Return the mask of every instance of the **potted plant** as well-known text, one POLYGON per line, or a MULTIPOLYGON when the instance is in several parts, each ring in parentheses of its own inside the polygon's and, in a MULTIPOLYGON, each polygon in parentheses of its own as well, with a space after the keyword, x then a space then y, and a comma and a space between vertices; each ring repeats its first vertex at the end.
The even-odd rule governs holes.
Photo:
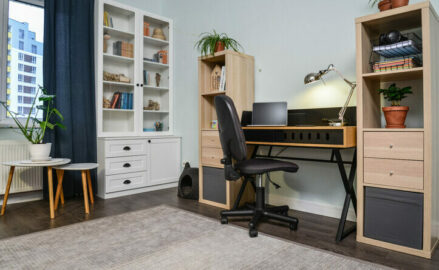
POLYGON ((212 34, 207 32, 200 35, 201 38, 195 45, 196 48, 201 51, 202 56, 210 55, 214 55, 215 52, 222 51, 226 49, 233 49, 234 51, 238 51, 238 47, 242 49, 242 47, 235 39, 228 37, 228 35, 224 33, 218 34, 214 29, 212 34))
POLYGON ((406 6, 409 4, 409 0, 391 0, 392 8, 396 8, 406 6))
POLYGON ((10 111, 6 103, 7 102, 0 102, 7 111, 16 124, 19 129, 26 139, 31 143, 30 148, 30 156, 32 161, 45 161, 50 160, 51 143, 43 143, 43 141, 47 128, 52 130, 57 126, 65 130, 65 126, 61 123, 57 121, 57 119, 64 120, 62 115, 54 106, 54 101, 55 95, 48 95, 46 89, 40 86, 36 94, 24 123, 22 122, 23 118, 19 119, 19 115, 17 113, 10 111), (42 111, 44 116, 43 121, 31 115, 35 108, 35 115, 38 115, 38 111, 42 111), (44 102, 44 105, 36 105, 36 100, 41 91, 41 94, 37 100, 44 102))
POLYGON ((392 84, 386 89, 379 89, 378 92, 383 95, 385 99, 391 102, 391 106, 382 108, 385 116, 386 122, 387 123, 386 128, 405 128, 405 120, 410 107, 407 106, 401 106, 400 104, 401 100, 407 97, 406 94, 412 94, 411 86, 406 87, 402 88, 397 87, 396 84, 392 84))
POLYGON ((388 10, 392 8, 392 1, 390 0, 369 0, 369 3, 372 7, 378 4, 378 7, 381 12, 384 11, 388 10))

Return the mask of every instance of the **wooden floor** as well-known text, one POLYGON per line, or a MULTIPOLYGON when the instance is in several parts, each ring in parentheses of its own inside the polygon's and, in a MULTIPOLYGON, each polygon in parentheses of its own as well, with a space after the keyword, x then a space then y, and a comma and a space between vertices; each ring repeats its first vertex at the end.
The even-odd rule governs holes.
MULTIPOLYGON (((120 214, 132 211, 150 208, 161 204, 165 204, 183 209, 209 217, 218 219, 220 210, 219 208, 209 206, 190 200, 181 199, 176 196, 176 188, 105 200, 97 199, 88 216, 84 215, 83 200, 79 198, 67 200, 65 205, 58 210, 54 220, 49 220, 49 206, 47 201, 40 201, 8 205, 5 216, 0 217, 0 239, 12 237, 49 229, 97 218, 120 214)), ((432 260, 428 260, 355 242, 355 232, 338 244, 334 242, 337 226, 339 220, 303 212, 291 211, 289 212, 300 219, 299 228, 296 232, 291 232, 288 227, 274 223, 262 223, 259 227, 259 231, 271 235, 321 249, 352 257, 401 269, 439 269, 439 252, 435 253, 432 260)), ((232 222, 247 228, 247 221, 232 222)))

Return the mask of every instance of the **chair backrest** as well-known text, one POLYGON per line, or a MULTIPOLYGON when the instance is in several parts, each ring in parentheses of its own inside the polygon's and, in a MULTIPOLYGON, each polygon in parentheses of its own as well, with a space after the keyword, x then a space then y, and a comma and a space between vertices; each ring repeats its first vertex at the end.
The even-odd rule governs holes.
POLYGON ((230 97, 223 95, 219 95, 214 99, 218 120, 219 134, 224 156, 225 159, 232 158, 239 162, 247 159, 247 149, 244 136, 236 109, 232 100, 230 97))

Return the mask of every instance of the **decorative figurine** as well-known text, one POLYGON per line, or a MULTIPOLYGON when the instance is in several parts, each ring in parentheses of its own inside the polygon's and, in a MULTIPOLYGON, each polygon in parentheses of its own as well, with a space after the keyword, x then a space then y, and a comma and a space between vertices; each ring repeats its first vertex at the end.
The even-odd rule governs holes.
POLYGON ((110 35, 106 34, 104 34, 103 48, 103 52, 106 53, 107 53, 108 45, 108 41, 111 37, 110 35))
POLYGON ((162 40, 166 40, 166 37, 164 35, 163 30, 159 28, 155 28, 153 32, 152 38, 160 39, 162 40))
POLYGON ((111 108, 111 104, 110 100, 104 97, 103 100, 103 108, 111 108))
POLYGON ((216 91, 220 89, 221 73, 222 70, 220 66, 219 65, 215 65, 215 66, 211 73, 211 90, 212 90, 216 91))
POLYGON ((159 87, 160 85, 161 75, 158 73, 156 73, 155 78, 156 82, 156 86, 159 87))
POLYGON ((151 100, 148 101, 148 106, 143 108, 145 109, 143 110, 156 110, 156 111, 160 110, 160 104, 158 102, 151 100))
POLYGON ((155 130, 158 131, 162 131, 163 129, 163 123, 159 121, 157 121, 156 123, 155 121, 154 127, 155 125, 155 130))

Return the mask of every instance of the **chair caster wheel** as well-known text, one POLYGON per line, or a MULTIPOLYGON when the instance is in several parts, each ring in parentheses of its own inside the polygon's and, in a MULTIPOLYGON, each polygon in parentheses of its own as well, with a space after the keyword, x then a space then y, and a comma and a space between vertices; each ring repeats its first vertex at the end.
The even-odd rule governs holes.
POLYGON ((221 217, 221 224, 228 224, 228 218, 226 217, 221 217))
POLYGON ((249 231, 249 235, 252 239, 253 238, 258 236, 258 231, 255 229, 250 229, 249 231))
POLYGON ((296 223, 290 223, 289 228, 291 229, 289 230, 296 231, 297 230, 298 224, 296 223))

